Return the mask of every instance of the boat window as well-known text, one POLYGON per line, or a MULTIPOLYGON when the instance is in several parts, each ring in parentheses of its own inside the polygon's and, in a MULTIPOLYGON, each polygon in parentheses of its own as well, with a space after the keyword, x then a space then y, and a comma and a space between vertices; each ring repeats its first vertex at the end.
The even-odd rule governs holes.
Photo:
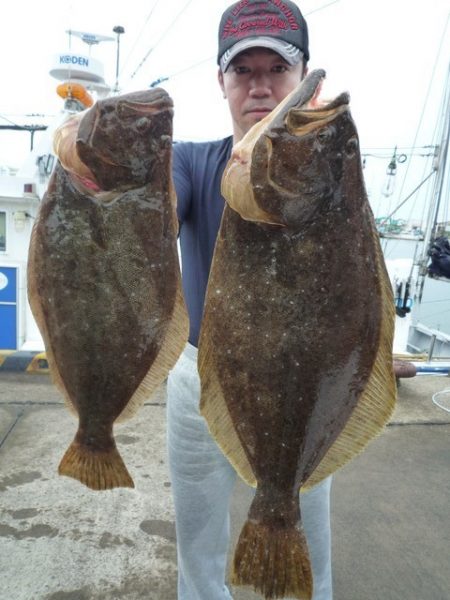
POLYGON ((0 212, 0 252, 6 250, 6 213, 4 212, 0 212))

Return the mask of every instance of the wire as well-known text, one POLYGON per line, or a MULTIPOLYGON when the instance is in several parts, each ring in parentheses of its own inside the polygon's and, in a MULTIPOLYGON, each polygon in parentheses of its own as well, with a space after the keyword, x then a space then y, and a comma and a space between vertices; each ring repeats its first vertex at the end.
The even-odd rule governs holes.
POLYGON ((49 117, 53 117, 56 115, 51 115, 40 113, 7 113, 6 116, 9 117, 36 117, 40 118, 49 117))
MULTIPOLYGON (((369 157, 386 160, 386 159, 390 159, 392 155, 392 150, 390 154, 376 154, 369 152, 361 152, 361 156, 365 157, 369 157)), ((416 152, 410 151, 412 152, 402 152, 402 155, 409 157, 413 156, 417 156, 424 157, 434 156, 434 152, 426 153, 422 153, 416 152)))
POLYGON ((385 218, 382 224, 386 223, 401 207, 402 206, 408 201, 423 184, 435 173, 435 169, 433 169, 419 185, 414 188, 414 190, 386 217, 385 218))
MULTIPOLYGON (((427 149, 433 148, 434 150, 434 146, 430 144, 422 146, 397 146, 398 151, 402 150, 407 151, 405 150, 427 149)), ((385 150, 389 153, 389 157, 393 156, 392 155, 392 146, 388 147, 365 147, 361 149, 366 151, 370 150, 373 150, 378 151, 385 150)))
POLYGON ((441 302, 449 302, 450 300, 450 298, 445 298, 447 299, 437 300, 433 300, 423 301, 422 304, 433 304, 441 302))
POLYGON ((17 123, 12 121, 3 115, 0 115, 0 118, 11 124, 11 125, 18 126, 17 123))
POLYGON ((316 12, 318 12, 340 1, 341 0, 335 0, 331 2, 329 2, 329 3, 319 7, 307 13, 305 13, 305 16, 308 16, 316 12))
MULTIPOLYGON (((426 107, 430 96, 431 88, 435 75, 439 58, 441 53, 444 41, 446 39, 445 35, 450 17, 450 12, 447 16, 446 22, 444 26, 435 60, 429 82, 422 110, 417 127, 413 143, 413 148, 415 147, 421 125, 422 125, 426 107)), ((401 187, 399 193, 399 197, 401 197, 406 180, 409 170, 411 162, 409 162, 405 171, 401 187)))
MULTIPOLYGON (((441 310, 438 312, 433 313, 425 315, 424 316, 423 318, 426 318, 427 320, 435 317, 439 317, 444 314, 446 314, 450 312, 450 309, 446 309, 448 310, 441 310)), ((423 304, 422 302, 421 304, 423 304)))
POLYGON ((154 87, 155 85, 173 78, 179 75, 197 67, 202 64, 206 63, 215 58, 215 56, 211 56, 206 59, 204 59, 192 65, 174 73, 172 75, 161 77, 154 81, 150 84, 150 87, 154 87))
POLYGON ((157 41, 148 51, 135 70, 130 77, 132 80, 134 77, 146 61, 149 56, 167 34, 190 4, 191 4, 192 0, 188 0, 184 6, 178 13, 175 18, 163 33, 157 41))
MULTIPOLYGON (((212 55, 205 59, 203 59, 186 68, 171 75, 162 77, 155 81, 150 84, 150 88, 151 87, 158 82, 166 81, 175 77, 190 70, 195 68, 200 65, 216 58, 216 56, 212 55)), ((341 0, 333 0, 333 1, 309 12, 305 13, 305 17, 322 10, 340 1, 341 0)), ((152 47, 144 58, 142 62, 131 76, 132 79, 136 73, 148 56, 154 49, 161 40, 165 33, 163 35, 153 47, 152 47)), ((183 11, 186 6, 181 10, 183 11)))
POLYGON ((121 75, 132 54, 135 49, 137 44, 142 36, 145 29, 157 5, 159 1, 160 0, 155 0, 155 1, 139 33, 136 38, 134 43, 125 60, 120 71, 120 75, 121 75))

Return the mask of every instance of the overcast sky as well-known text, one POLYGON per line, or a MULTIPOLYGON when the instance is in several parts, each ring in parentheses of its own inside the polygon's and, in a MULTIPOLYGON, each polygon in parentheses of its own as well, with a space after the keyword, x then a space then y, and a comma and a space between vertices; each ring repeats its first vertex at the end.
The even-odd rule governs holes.
MULTIPOLYGON (((352 112, 358 128, 363 153, 377 155, 366 158, 366 183, 375 213, 386 214, 418 184, 431 169, 430 160, 422 156, 411 157, 409 148, 436 144, 436 126, 450 59, 449 0, 337 0, 306 0, 298 3, 308 21, 310 36, 310 68, 323 67, 327 72, 325 95, 332 96, 344 90, 350 91, 352 112), (405 149, 409 159, 398 165, 396 191, 392 197, 384 198, 381 194, 386 168, 395 145, 405 149)), ((116 37, 111 29, 119 24, 126 29, 120 40, 120 88, 124 92, 146 88, 159 77, 169 77, 162 85, 173 98, 175 105, 174 135, 176 139, 202 140, 219 138, 231 133, 228 111, 217 84, 216 44, 218 22, 229 0, 133 0, 105 5, 86 0, 51 2, 47 0, 33 3, 17 0, 8 4, 8 17, 0 37, 1 72, 3 77, 2 94, 0 98, 0 124, 48 123, 61 111, 62 103, 55 90, 58 82, 48 75, 53 54, 69 50, 68 28, 116 37), (38 113, 46 117, 26 117, 38 113)), ((20 166, 29 148, 29 134, 0 131, 0 164, 20 166)), ((106 83, 114 85, 116 68, 116 42, 104 42, 92 48, 92 56, 104 62, 106 83)), ((421 196, 414 197, 397 216, 421 218, 423 202, 421 196)), ((72 51, 89 55, 88 46, 72 36, 72 51)), ((426 185, 422 193, 431 191, 426 185)))

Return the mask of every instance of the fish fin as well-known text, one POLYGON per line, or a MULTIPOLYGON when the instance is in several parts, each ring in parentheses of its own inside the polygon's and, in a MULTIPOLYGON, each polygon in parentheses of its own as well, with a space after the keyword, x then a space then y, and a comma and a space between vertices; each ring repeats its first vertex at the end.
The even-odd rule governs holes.
POLYGON ((115 421, 117 423, 125 421, 132 417, 164 381, 180 356, 187 342, 189 330, 189 323, 186 309, 181 287, 181 281, 179 281, 176 296, 173 313, 162 344, 157 356, 150 369, 121 413, 115 421))
POLYGON ((212 436, 241 478, 250 486, 256 487, 256 479, 244 449, 237 434, 222 392, 218 378, 215 371, 216 367, 213 361, 214 353, 209 349, 210 344, 208 336, 205 332, 207 328, 206 320, 204 333, 200 338, 198 361, 198 365, 201 382, 201 389, 200 412, 205 418, 212 436))
POLYGON ((37 279, 39 271, 38 258, 40 254, 38 246, 38 238, 37 227, 39 223, 38 220, 32 230, 29 247, 27 271, 27 291, 29 304, 36 322, 43 338, 50 376, 55 386, 59 389, 63 396, 66 406, 73 415, 77 415, 76 409, 63 383, 62 377, 59 372, 51 345, 50 338, 46 323, 38 289, 38 284, 37 279))
POLYGON ((248 520, 243 527, 236 548, 232 567, 231 582, 236 585, 251 586, 258 593, 267 599, 291 597, 303 600, 311 600, 312 594, 313 582, 308 549, 306 539, 302 530, 296 527, 278 529, 254 520, 248 520))
POLYGON ((377 355, 367 385, 351 415, 346 425, 315 470, 302 487, 302 491, 309 489, 334 472, 364 450, 367 444, 374 438, 381 433, 391 417, 395 407, 397 390, 393 366, 392 352, 395 317, 395 309, 392 289, 385 265, 379 241, 378 234, 373 226, 373 235, 376 251, 377 269, 380 282, 380 292, 382 300, 382 311, 379 344, 377 355))
POLYGON ((58 473, 76 479, 88 487, 94 490, 104 490, 119 487, 129 487, 134 488, 134 483, 115 445, 110 450, 100 451, 93 451, 74 440, 63 457, 58 468, 58 473))

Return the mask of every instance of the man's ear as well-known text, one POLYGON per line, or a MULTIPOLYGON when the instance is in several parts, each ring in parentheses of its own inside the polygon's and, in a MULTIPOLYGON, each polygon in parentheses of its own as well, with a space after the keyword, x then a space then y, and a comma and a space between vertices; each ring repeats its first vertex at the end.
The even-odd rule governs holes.
POLYGON ((221 88, 223 95, 224 99, 225 98, 227 97, 225 91, 223 75, 223 73, 221 69, 219 69, 218 72, 218 78, 219 84, 221 88))

